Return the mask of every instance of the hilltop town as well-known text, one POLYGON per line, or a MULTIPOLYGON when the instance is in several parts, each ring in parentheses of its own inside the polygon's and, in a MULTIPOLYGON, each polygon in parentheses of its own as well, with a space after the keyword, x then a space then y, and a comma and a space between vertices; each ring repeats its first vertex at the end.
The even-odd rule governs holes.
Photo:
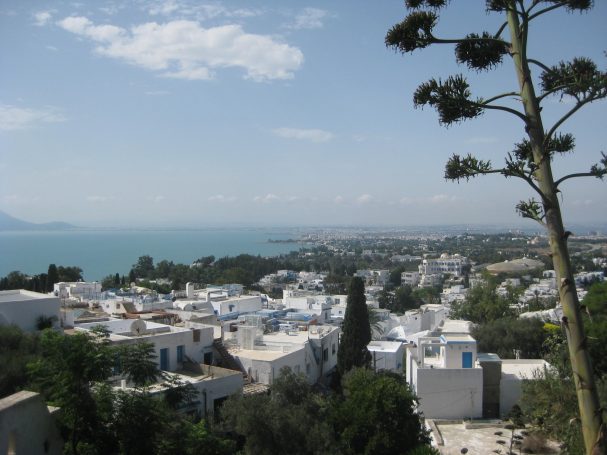
MULTIPOLYGON (((287 368, 311 385, 329 390, 336 374, 342 327, 348 308, 348 284, 355 276, 362 280, 372 337, 365 347, 370 354, 369 368, 377 372, 389 372, 402 376, 418 399, 417 413, 423 416, 436 446, 445 450, 462 444, 456 436, 476 431, 471 423, 481 419, 500 427, 520 406, 525 383, 539 381, 551 367, 545 341, 558 334, 562 318, 555 273, 547 265, 546 238, 522 233, 403 236, 397 233, 334 232, 305 235, 306 248, 278 258, 242 256, 220 259, 204 257, 187 266, 162 261, 155 265, 151 257, 140 257, 128 276, 109 275, 103 282, 47 282, 48 292, 42 293, 21 289, 0 291, 0 313, 3 325, 15 325, 30 333, 45 325, 68 336, 104 334, 109 345, 121 346, 148 343, 155 367, 164 375, 147 388, 152 395, 166 393, 170 382, 190 385, 196 398, 183 405, 179 412, 194 413, 210 420, 229 396, 268 393, 287 368), (194 276, 215 278, 226 284, 187 281, 194 276), (240 273, 246 283, 224 282, 240 273), (462 431, 453 433, 453 425, 463 425, 462 431), (291 266, 266 273, 270 267, 291 266)), ((575 277, 578 296, 582 302, 593 284, 604 282, 607 265, 607 238, 591 235, 578 238, 571 244, 577 272, 575 277)), ((105 382, 120 390, 136 389, 135 383, 116 366, 105 382)), ((14 274, 1 280, 3 289, 19 277, 14 274)), ((40 277, 21 276, 23 287, 40 277)), ((76 269, 60 267, 60 272, 76 269)), ((18 399, 11 406, 22 406, 18 399)))

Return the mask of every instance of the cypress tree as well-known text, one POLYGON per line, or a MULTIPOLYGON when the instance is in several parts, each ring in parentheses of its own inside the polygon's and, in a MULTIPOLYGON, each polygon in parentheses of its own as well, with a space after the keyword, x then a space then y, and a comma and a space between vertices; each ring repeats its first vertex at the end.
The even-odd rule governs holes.
POLYGON ((370 365, 371 356, 367 348, 368 343, 371 341, 371 332, 368 312, 366 301, 364 283, 360 277, 354 277, 351 282, 348 293, 346 312, 342 329, 342 334, 338 351, 338 371, 342 376, 354 367, 366 367, 370 365))
POLYGON ((53 291, 54 285, 54 284, 59 282, 59 278, 58 269, 56 265, 54 264, 50 264, 48 268, 46 283, 46 291, 49 292, 53 291))

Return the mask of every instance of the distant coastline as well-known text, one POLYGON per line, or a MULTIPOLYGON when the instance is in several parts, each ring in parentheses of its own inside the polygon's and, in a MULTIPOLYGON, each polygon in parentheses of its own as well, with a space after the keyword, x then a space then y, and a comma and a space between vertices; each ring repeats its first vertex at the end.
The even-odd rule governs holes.
POLYGON ((32 223, 12 216, 0 210, 0 231, 46 231, 69 230, 77 229, 77 226, 71 225, 71 224, 59 221, 55 221, 44 223, 32 223))

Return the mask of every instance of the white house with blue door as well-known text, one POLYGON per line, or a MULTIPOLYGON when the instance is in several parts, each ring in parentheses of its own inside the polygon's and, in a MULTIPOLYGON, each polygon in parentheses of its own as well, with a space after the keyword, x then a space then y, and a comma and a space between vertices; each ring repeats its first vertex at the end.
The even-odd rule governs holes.
POLYGON ((109 341, 114 344, 128 344, 143 341, 153 344, 158 366, 162 371, 176 371, 182 369, 184 360, 189 360, 195 363, 212 363, 213 341, 213 326, 191 329, 166 325, 138 319, 115 319, 112 320, 94 323, 80 324, 75 329, 79 331, 90 331, 96 327, 101 326, 109 331, 109 341))
POLYGON ((476 340, 468 334, 456 333, 444 333, 438 336, 419 337, 417 344, 407 347, 407 381, 412 387, 419 399, 419 409, 426 418, 445 419, 478 418, 482 417, 483 387, 483 369, 476 363, 477 351, 476 340))

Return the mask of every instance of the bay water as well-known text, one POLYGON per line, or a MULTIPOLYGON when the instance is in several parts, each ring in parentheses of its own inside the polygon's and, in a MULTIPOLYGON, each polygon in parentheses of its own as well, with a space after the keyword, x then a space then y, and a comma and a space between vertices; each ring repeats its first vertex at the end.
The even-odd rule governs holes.
POLYGON ((265 256, 275 256, 299 249, 300 245, 292 242, 282 243, 272 243, 267 240, 287 240, 295 236, 287 231, 258 228, 226 229, 213 228, 196 230, 80 230, 58 231, 8 231, 0 232, 0 278, 15 270, 31 275, 46 272, 50 263, 65 266, 77 266, 83 269, 83 276, 87 281, 99 280, 108 275, 118 273, 126 275, 141 255, 151 255, 156 263, 164 259, 178 263, 190 264, 202 256, 214 255, 217 259, 226 256, 235 256, 242 253, 265 256))

